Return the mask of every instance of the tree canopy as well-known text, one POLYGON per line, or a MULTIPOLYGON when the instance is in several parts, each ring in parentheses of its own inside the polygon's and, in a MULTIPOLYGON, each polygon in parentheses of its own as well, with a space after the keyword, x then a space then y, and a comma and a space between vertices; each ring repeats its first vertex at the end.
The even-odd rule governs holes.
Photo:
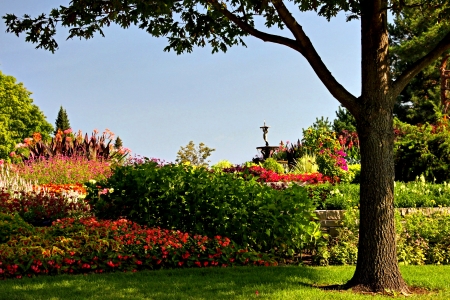
MULTIPOLYGON (((444 3, 445 5, 432 10, 422 11, 416 11, 418 9, 406 8, 396 15, 393 21, 389 26, 390 39, 390 57, 392 61, 392 72, 394 78, 400 74, 411 64, 425 54, 426 50, 430 43, 435 43, 446 35, 450 29, 450 24, 443 18, 446 18, 445 10, 449 9, 450 4, 444 3)), ((415 76, 398 97, 394 112, 397 117, 402 121, 414 125, 427 123, 436 123, 443 111, 443 107, 441 103, 440 88, 440 72, 441 56, 428 66, 422 69, 417 76, 415 76)))
POLYGON ((22 83, 17 83, 15 77, 3 74, 0 70, 0 158, 8 158, 9 153, 14 151, 16 144, 21 143, 26 138, 32 136, 34 132, 39 132, 44 139, 49 138, 53 128, 51 124, 47 122, 43 112, 35 105, 30 97, 31 93, 26 89, 22 83))
MULTIPOLYGON (((361 159, 359 240, 357 266, 354 275, 344 287, 367 291, 383 292, 387 289, 407 293, 410 291, 402 277, 397 262, 396 236, 394 220, 394 161, 393 154, 394 140, 393 129, 394 107, 399 95, 413 78, 450 48, 450 31, 448 24, 450 9, 447 0, 267 0, 72 0, 69 5, 53 9, 48 15, 42 14, 34 18, 26 14, 21 18, 11 14, 4 16, 8 31, 18 35, 25 31, 26 41, 38 44, 36 48, 43 48, 53 52, 59 47, 54 37, 59 24, 70 29, 68 38, 77 37, 87 39, 92 38, 96 32, 103 35, 102 28, 115 23, 125 28, 134 25, 157 37, 166 37, 169 43, 164 50, 178 53, 191 52, 195 46, 211 46, 212 52, 223 51, 234 45, 245 45, 244 38, 250 35, 260 40, 286 46, 303 56, 329 92, 354 116, 360 143, 361 159), (298 12, 313 11, 329 20, 340 12, 346 13, 348 20, 359 19, 361 31, 361 95, 354 95, 339 83, 322 60, 300 23, 298 12), (415 40, 422 42, 403 49, 403 57, 409 61, 394 73, 392 66, 401 61, 389 56, 388 14, 433 14, 437 11, 439 15, 440 27, 424 19, 424 30, 420 30, 415 40), (273 34, 270 27, 282 29, 283 34, 273 34)), ((407 39, 401 37, 398 43, 408 43, 407 39)))

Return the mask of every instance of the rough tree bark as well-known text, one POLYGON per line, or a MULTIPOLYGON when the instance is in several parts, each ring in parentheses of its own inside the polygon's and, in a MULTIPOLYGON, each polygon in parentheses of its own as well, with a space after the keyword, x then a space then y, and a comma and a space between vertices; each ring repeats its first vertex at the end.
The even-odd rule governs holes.
POLYGON ((385 0, 361 1, 361 10, 362 92, 358 102, 357 129, 360 140, 361 160, 360 207, 360 233, 357 266, 353 277, 346 285, 364 291, 382 291, 387 289, 409 293, 408 288, 400 273, 397 260, 396 245, 396 234, 394 220, 394 202, 393 113, 395 99, 390 92, 390 86, 388 52, 387 11, 383 7, 385 0))

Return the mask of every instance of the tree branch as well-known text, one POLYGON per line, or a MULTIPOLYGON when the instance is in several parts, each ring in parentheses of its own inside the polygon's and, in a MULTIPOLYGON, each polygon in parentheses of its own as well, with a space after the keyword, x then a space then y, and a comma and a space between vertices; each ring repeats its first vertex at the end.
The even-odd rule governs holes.
POLYGON ((319 78, 331 94, 349 110, 354 115, 358 114, 357 98, 347 91, 334 77, 323 62, 310 40, 303 30, 301 25, 297 23, 296 19, 292 15, 281 0, 273 0, 272 2, 280 17, 294 36, 304 50, 301 52, 307 60, 319 78))
POLYGON ((266 33, 258 30, 253 27, 247 23, 243 21, 234 14, 227 10, 225 6, 224 6, 216 0, 207 0, 207 2, 211 4, 216 9, 220 12, 244 31, 255 37, 260 39, 266 42, 271 42, 287 46, 303 54, 303 50, 300 46, 295 40, 280 36, 266 33))
POLYGON ((396 98, 402 91, 411 80, 415 76, 424 68, 439 57, 444 52, 450 49, 450 31, 429 53, 414 63, 408 68, 392 83, 390 91, 392 97, 396 98))

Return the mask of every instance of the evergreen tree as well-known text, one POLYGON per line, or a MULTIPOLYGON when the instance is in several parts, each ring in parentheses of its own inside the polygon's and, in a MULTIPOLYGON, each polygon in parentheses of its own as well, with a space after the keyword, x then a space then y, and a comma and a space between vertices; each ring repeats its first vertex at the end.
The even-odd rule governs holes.
MULTIPOLYGON (((388 24, 390 35, 390 52, 391 68, 394 79, 407 69, 412 63, 424 55, 430 44, 434 44, 445 36, 450 29, 450 24, 443 17, 443 11, 450 9, 450 4, 446 4, 441 7, 431 10, 427 10, 426 13, 417 13, 417 10, 410 8, 406 8, 399 14, 394 19, 393 23, 388 24)), ((441 104, 440 89, 440 66, 442 58, 446 53, 439 57, 426 67, 421 70, 410 82, 397 98, 394 110, 396 117, 403 122, 414 125, 427 123, 435 123, 441 114, 443 107, 441 104)))
POLYGON ((350 132, 356 132, 356 121, 352 114, 345 108, 341 106, 339 106, 337 111, 336 112, 336 117, 337 117, 333 122, 333 130, 338 133, 343 132, 341 131, 346 130, 350 132))
POLYGON ((122 148, 123 144, 123 143, 119 136, 118 136, 115 141, 114 147, 116 148, 114 149, 118 149, 122 148))
POLYGON ((58 133, 58 129, 62 131, 66 130, 70 128, 71 128, 67 113, 65 109, 61 106, 59 111, 58 114, 57 118, 55 122, 55 130, 54 134, 58 133))

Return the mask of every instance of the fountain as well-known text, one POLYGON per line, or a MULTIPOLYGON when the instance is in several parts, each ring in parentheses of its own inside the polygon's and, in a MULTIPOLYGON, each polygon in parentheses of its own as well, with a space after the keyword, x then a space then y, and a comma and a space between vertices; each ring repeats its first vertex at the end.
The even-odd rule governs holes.
POLYGON ((265 146, 257 147, 256 149, 261 151, 261 153, 263 156, 263 160, 264 160, 271 157, 274 151, 280 147, 278 146, 269 146, 269 144, 267 138, 268 132, 268 128, 270 128, 270 126, 266 126, 266 124, 264 120, 264 125, 260 127, 262 129, 263 133, 263 138, 265 142, 265 146))

